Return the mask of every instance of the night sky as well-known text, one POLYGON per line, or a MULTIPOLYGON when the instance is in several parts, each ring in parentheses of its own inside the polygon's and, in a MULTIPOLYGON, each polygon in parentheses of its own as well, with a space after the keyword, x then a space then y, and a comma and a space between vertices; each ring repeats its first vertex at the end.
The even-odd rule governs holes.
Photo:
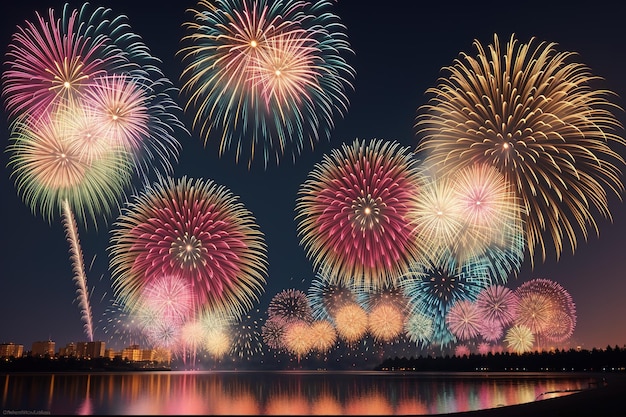
MULTIPOLYGON (((298 190, 315 164, 332 150, 357 138, 393 140, 414 149, 418 142, 414 126, 418 107, 426 103, 425 90, 436 85, 442 67, 452 64, 461 51, 474 55, 473 40, 490 45, 496 32, 504 45, 513 32, 522 44, 535 37, 537 41, 556 42, 558 50, 578 52, 578 60, 603 79, 603 87, 617 93, 616 104, 626 108, 626 58, 624 14, 618 1, 594 1, 583 7, 565 6, 553 7, 544 2, 430 2, 427 9, 405 0, 371 1, 339 1, 334 10, 347 27, 347 33, 354 55, 346 57, 355 70, 354 91, 347 91, 350 106, 345 118, 336 119, 331 140, 319 142, 314 150, 306 149, 294 164, 287 158, 278 166, 254 166, 249 170, 245 164, 236 164, 232 152, 218 158, 216 144, 205 145, 191 128, 191 115, 180 115, 192 135, 181 134, 182 152, 174 176, 210 179, 229 188, 253 214, 267 244, 269 265, 267 286, 256 308, 265 313, 269 300, 284 288, 307 290, 315 274, 297 235, 294 209, 298 190)), ((59 348, 72 341, 85 341, 68 250, 60 217, 50 224, 39 215, 34 215, 17 194, 7 166, 9 154, 2 153, 3 172, 0 177, 2 198, 0 269, 0 343, 15 342, 30 350, 32 341, 53 339, 59 348)), ((567 248, 558 262, 552 257, 532 268, 526 260, 518 277, 507 282, 511 289, 532 278, 556 280, 570 293, 577 309, 577 325, 568 345, 589 348, 626 344, 626 275, 626 211, 623 203, 614 198, 610 207, 614 221, 597 218, 600 231, 599 237, 592 234, 587 242, 579 235, 579 245, 574 254, 567 248)), ((128 17, 132 30, 143 38, 153 55, 163 60, 162 71, 178 88, 182 64, 176 54, 184 31, 181 24, 191 17, 184 11, 195 6, 194 1, 100 1, 93 2, 91 7, 104 6, 128 17)), ((79 230, 91 288, 96 340, 107 340, 101 321, 112 297, 108 262, 109 231, 106 226, 79 230)), ((35 10, 46 15, 51 6, 61 12, 62 2, 22 0, 3 4, 0 16, 2 58, 16 26, 35 18, 35 10)), ((4 148, 8 140, 7 116, 3 111, 0 123, 4 148)), ((626 125, 625 112, 617 113, 619 120, 626 125)))

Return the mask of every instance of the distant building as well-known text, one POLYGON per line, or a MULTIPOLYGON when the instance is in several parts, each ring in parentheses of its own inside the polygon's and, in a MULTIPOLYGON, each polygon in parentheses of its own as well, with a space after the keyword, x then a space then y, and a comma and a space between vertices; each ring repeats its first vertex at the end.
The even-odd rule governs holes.
POLYGON ((106 348, 104 352, 104 357, 106 358, 113 359, 118 356, 122 356, 120 354, 113 349, 109 348, 106 348))
POLYGON ((0 345, 0 357, 3 358, 13 357, 18 358, 23 356, 24 349, 23 345, 19 345, 14 343, 4 343, 0 345))
POLYGON ((142 357, 142 352, 138 345, 132 345, 122 350, 122 359, 123 359, 131 361, 140 361, 142 357))
POLYGON ((101 341, 93 341, 89 342, 79 342, 76 344, 77 356, 81 358, 99 358, 104 356, 105 350, 105 342, 101 341))
POLYGON ((93 341, 89 342, 71 342, 67 344, 64 348, 59 348, 59 356, 62 357, 93 358, 97 358, 105 356, 105 342, 99 341, 93 341))
POLYGON ((141 349, 139 345, 132 345, 128 347, 123 349, 121 355, 122 359, 139 362, 140 361, 151 361, 164 362, 171 363, 171 351, 163 349, 141 349))
POLYGON ((71 342, 66 345, 66 346, 59 349, 59 356, 62 357, 76 357, 77 355, 77 348, 75 343, 71 342))
POLYGON ((39 341, 33 342, 31 351, 31 355, 41 357, 47 356, 51 356, 51 357, 55 355, 55 342, 50 340, 46 341, 39 341))

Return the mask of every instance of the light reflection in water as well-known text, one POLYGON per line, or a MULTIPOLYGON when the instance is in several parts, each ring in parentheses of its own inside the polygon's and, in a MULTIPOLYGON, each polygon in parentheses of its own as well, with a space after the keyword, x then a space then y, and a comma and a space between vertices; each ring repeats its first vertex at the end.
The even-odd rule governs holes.
POLYGON ((586 375, 498 374, 466 374, 343 372, 173 372, 31 374, 11 374, 0 378, 3 410, 47 411, 53 414, 198 415, 413 415, 453 413, 511 405, 534 401, 538 397, 545 399, 555 396, 546 392, 588 389, 597 379, 586 375))

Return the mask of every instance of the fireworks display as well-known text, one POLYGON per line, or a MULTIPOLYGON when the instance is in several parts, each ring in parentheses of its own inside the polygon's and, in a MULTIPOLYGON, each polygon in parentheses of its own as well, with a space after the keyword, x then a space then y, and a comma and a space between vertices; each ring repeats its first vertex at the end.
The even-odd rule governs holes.
POLYGON ((284 156, 291 156, 293 161, 307 147, 313 147, 320 138, 328 138, 334 126, 334 119, 347 113, 348 103, 347 92, 354 77, 354 71, 346 61, 346 56, 352 54, 344 27, 332 9, 333 1, 324 0, 313 3, 296 0, 277 1, 221 0, 214 2, 200 0, 192 13, 193 19, 184 25, 187 31, 182 41, 183 46, 179 52, 185 67, 181 76, 187 101, 186 111, 194 112, 193 123, 207 143, 214 134, 219 143, 219 154, 234 150, 236 162, 243 160, 250 164, 261 157, 266 168, 270 162, 278 164, 284 156))
MULTIPOLYGON (((395 140, 350 139, 313 158, 288 189, 282 179, 292 173, 269 173, 268 167, 297 159, 332 137, 338 120, 348 115, 349 97, 357 73, 348 62, 354 53, 334 0, 199 0, 189 12, 177 55, 182 62, 179 91, 160 68, 162 63, 130 28, 127 17, 104 7, 54 8, 17 27, 7 48, 1 95, 8 120, 7 167, 17 195, 32 213, 50 223, 60 220, 68 245, 76 301, 88 340, 93 341, 97 326, 79 230, 106 228, 109 258, 101 280, 110 303, 99 323, 110 339, 131 346, 139 344, 197 371, 205 360, 212 369, 263 365, 302 369, 313 363, 318 369, 353 368, 394 356, 491 354, 507 350, 519 354, 573 343, 578 314, 570 293, 555 280, 522 276, 523 265, 560 257, 599 229, 600 220, 612 220, 609 202, 622 197, 623 140, 611 91, 592 88, 600 79, 571 52, 560 52, 555 43, 530 41, 524 45, 513 34, 505 45, 495 34, 489 46, 474 40, 475 54, 461 53, 427 92, 414 124, 418 142, 414 149, 395 140), (261 186, 249 197, 252 204, 269 206, 257 219, 233 188, 203 177, 174 176, 187 130, 180 115, 184 114, 206 148, 215 145, 219 159, 231 152, 236 164, 262 164, 270 193, 261 186), (284 280, 292 253, 267 246, 286 237, 308 263, 298 279, 284 280), (264 234, 260 225, 276 226, 271 220, 287 192, 291 193, 290 226, 264 234)), ((208 164, 197 169, 237 182, 237 174, 208 164)))
POLYGON ((567 243, 575 250, 578 232, 586 237, 591 229, 597 231, 596 213, 609 218, 608 194, 620 195, 624 188, 620 178, 620 168, 625 162, 614 147, 625 142, 616 132, 622 126, 613 113, 616 107, 610 100, 612 92, 592 89, 592 82, 597 79, 585 65, 573 61, 574 53, 557 51, 556 44, 547 42, 522 44, 512 35, 505 48, 501 50, 500 39, 495 34, 493 43, 486 48, 478 40, 474 43, 478 54, 474 57, 466 54, 444 69, 448 76, 440 78, 439 85, 426 91, 433 97, 421 108, 415 124, 421 139, 417 150, 426 154, 425 160, 441 169, 462 169, 479 163, 494 166, 513 188, 520 202, 528 248, 532 260, 539 255, 545 261, 550 244, 558 258, 567 243))
POLYGON ((113 284, 117 297, 130 306, 140 301, 144 289, 161 276, 178 277, 192 288, 193 310, 197 315, 206 310, 226 313, 234 317, 240 317, 248 311, 264 290, 267 266, 266 249, 263 237, 252 215, 228 189, 209 180, 183 178, 178 180, 164 178, 148 187, 130 202, 118 219, 112 232, 110 249, 113 284))
POLYGON ((323 269, 334 282, 374 289, 394 282, 418 255, 418 242, 409 221, 412 195, 419 192, 420 178, 417 163, 398 143, 378 140, 366 141, 355 140, 352 145, 343 145, 341 150, 334 150, 331 155, 325 155, 322 162, 317 164, 300 190, 296 207, 298 232, 308 257, 312 260, 315 269, 323 269))

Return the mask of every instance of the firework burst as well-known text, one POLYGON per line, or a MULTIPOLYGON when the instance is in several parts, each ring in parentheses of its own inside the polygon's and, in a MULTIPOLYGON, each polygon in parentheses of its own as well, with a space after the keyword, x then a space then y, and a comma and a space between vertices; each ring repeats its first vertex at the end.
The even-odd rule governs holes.
POLYGON ((426 346, 430 343, 433 335, 433 320, 425 315, 418 312, 413 312, 408 317, 406 321, 404 330, 409 340, 417 345, 426 346))
POLYGON ((413 227, 417 230, 420 243, 424 247, 423 251, 429 253, 430 258, 437 259, 448 253, 450 249, 454 247, 463 226, 461 215, 461 204, 455 193, 454 183, 451 179, 432 173, 428 176, 429 180, 421 187, 420 192, 413 195, 414 203, 410 220, 413 227))
POLYGON ((409 221, 412 198, 419 191, 420 177, 416 162, 406 148, 401 148, 398 143, 375 140, 362 142, 357 139, 350 145, 343 145, 342 151, 334 150, 330 156, 326 155, 321 163, 317 164, 300 190, 296 207, 299 236, 308 256, 313 262, 315 269, 323 269, 333 281, 374 289, 396 281, 399 276, 418 257, 419 245, 409 221))
POLYGON ((484 320, 481 324, 479 328, 479 332, 483 339, 490 342, 494 342, 498 340, 502 337, 504 329, 502 325, 496 322, 489 320, 484 320))
POLYGON ((541 278, 536 278, 522 284, 514 291, 518 298, 519 313, 515 323, 529 327, 535 336, 539 339, 545 336, 550 341, 562 341, 571 335, 574 329, 576 320, 576 309, 570 294, 561 285, 554 281, 541 278))
POLYGON ((535 340, 534 334, 532 333, 531 329, 523 325, 516 324, 511 327, 506 333, 504 340, 507 344, 508 348, 515 352, 520 354, 526 352, 531 351, 535 340))
POLYGON ((624 188, 620 178, 620 167, 625 161, 612 147, 626 142, 614 132, 622 126, 613 113, 618 107, 610 102, 611 91, 592 89, 592 83, 598 80, 585 65, 573 62, 574 52, 557 52, 555 43, 542 42, 535 46, 533 38, 528 44, 520 44, 513 34, 503 52, 497 34, 487 50, 476 40, 477 57, 464 54, 451 66, 444 68, 450 75, 442 78, 438 86, 426 91, 433 96, 429 103, 421 108, 416 123, 420 140, 418 151, 426 153, 426 161, 443 168, 463 168, 481 162, 495 167, 514 189, 521 203, 527 245, 533 262, 538 253, 545 261, 549 244, 553 244, 557 260, 567 242, 575 250, 578 231, 586 238, 590 230, 598 231, 593 211, 610 218, 607 193, 613 193, 619 197, 624 188))
POLYGON ((460 344, 454 347, 454 355, 457 357, 469 356, 471 352, 470 349, 467 345, 463 344, 460 344))
POLYGON ((54 9, 49 9, 48 20, 36 12, 36 22, 26 21, 24 26, 19 26, 7 51, 7 56, 12 62, 11 67, 3 73, 3 93, 7 110, 12 118, 23 113, 39 116, 47 112, 53 103, 74 101, 95 76, 104 75, 109 71, 129 69, 129 63, 119 48, 115 48, 109 35, 118 29, 122 31, 122 37, 129 33, 122 27, 115 26, 119 23, 107 16, 110 12, 101 8, 89 15, 86 5, 79 11, 64 7, 61 18, 56 18, 54 9))
POLYGON ((368 312, 368 331, 373 336, 375 341, 390 342, 399 337, 404 329, 405 319, 402 309, 397 306, 390 303, 379 303, 368 312))
POLYGON ((477 297, 476 303, 485 321, 493 322, 502 327, 507 326, 513 322, 517 316, 518 298, 514 291, 501 285, 491 285, 481 290, 477 297))
POLYGON ((268 315, 269 319, 278 317, 283 319, 288 322, 295 321, 301 321, 309 323, 313 320, 312 311, 306 293, 300 290, 292 289, 286 289, 276 294, 270 301, 268 308, 268 315))
POLYGON ((450 308, 445 318, 447 324, 451 332, 460 340, 466 341, 478 336, 482 317, 479 309, 476 303, 468 300, 461 299, 456 301, 450 308))
POLYGON ((267 265, 265 243, 252 215, 228 189, 209 180, 183 178, 178 180, 162 178, 133 199, 119 217, 112 232, 110 249, 113 284, 117 297, 125 303, 132 305, 139 297, 143 289, 155 279, 163 275, 177 277, 188 284, 193 290, 193 310, 197 314, 205 310, 220 312, 238 319, 249 310, 264 288, 267 265))
POLYGON ((314 277, 307 293, 314 320, 331 320, 338 309, 345 305, 358 302, 357 290, 344 284, 332 284, 325 274, 318 272, 314 277))
POLYGON ((140 296, 147 308, 153 310, 159 317, 176 322, 184 322, 188 320, 193 312, 193 291, 190 283, 186 281, 179 276, 167 276, 155 277, 144 287, 140 296))
POLYGON ((347 304, 339 309, 334 317, 333 317, 338 336, 349 344, 353 344, 366 335, 368 328, 368 315, 365 309, 356 303, 351 304, 347 304))
POLYGON ((311 323, 310 329, 312 344, 311 349, 321 353, 325 353, 331 350, 335 345, 337 338, 337 333, 331 322, 327 320, 316 320, 311 323))
POLYGON ((67 204, 86 227, 91 223, 96 224, 112 213, 112 209, 117 207, 119 198, 130 184, 131 178, 131 164, 127 154, 115 148, 111 148, 97 160, 86 161, 74 143, 76 125, 72 123, 70 114, 64 112, 38 118, 27 118, 12 124, 11 140, 6 150, 11 154, 9 162, 18 192, 35 213, 40 212, 51 223, 56 213, 61 213, 63 204, 67 204))
POLYGON ((310 351, 313 345, 314 341, 312 337, 311 324, 300 320, 296 320, 288 323, 285 330, 284 341, 287 350, 291 353, 297 356, 298 361, 310 351))
POLYGON ((463 227, 459 232, 453 246, 460 263, 474 256, 487 256, 493 248, 510 251, 514 261, 508 269, 517 271, 521 265, 525 250, 520 205, 512 188, 503 175, 492 166, 484 164, 475 164, 449 174, 454 176, 455 195, 460 205, 460 215, 463 220, 463 227))
POLYGON ((221 132, 219 149, 220 157, 225 151, 234 150, 236 161, 247 158, 248 168, 255 158, 263 158, 265 168, 272 159, 278 164, 284 155, 290 154, 293 160, 308 146, 312 147, 322 137, 329 137, 334 125, 334 119, 345 114, 349 105, 346 94, 354 77, 354 71, 346 61, 345 56, 352 53, 342 24, 332 10, 332 1, 325 0, 312 3, 296 0, 277 1, 219 0, 215 2, 200 0, 197 9, 191 11, 194 20, 184 23, 187 31, 180 54, 185 67, 181 77, 184 83, 182 92, 187 94, 187 110, 195 109, 193 124, 198 128, 206 143, 214 132, 221 132))
POLYGON ((279 351, 285 348, 284 341, 285 328, 288 323, 289 322, 280 316, 275 316, 265 321, 261 330, 261 335, 264 343, 271 349, 279 351))

